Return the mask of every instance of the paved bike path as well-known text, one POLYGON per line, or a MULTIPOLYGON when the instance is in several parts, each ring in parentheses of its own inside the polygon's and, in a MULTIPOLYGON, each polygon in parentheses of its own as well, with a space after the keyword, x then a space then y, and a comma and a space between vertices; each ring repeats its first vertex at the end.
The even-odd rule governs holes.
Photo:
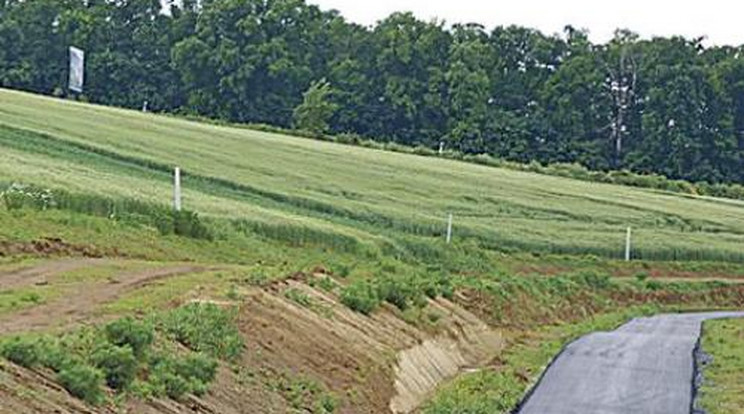
POLYGON ((520 414, 689 414, 692 406, 694 373, 694 352, 700 336, 702 322, 709 319, 736 317, 744 317, 744 312, 715 312, 707 313, 662 315, 635 319, 612 332, 599 332, 587 335, 567 346, 548 369, 541 380, 518 412, 520 414))

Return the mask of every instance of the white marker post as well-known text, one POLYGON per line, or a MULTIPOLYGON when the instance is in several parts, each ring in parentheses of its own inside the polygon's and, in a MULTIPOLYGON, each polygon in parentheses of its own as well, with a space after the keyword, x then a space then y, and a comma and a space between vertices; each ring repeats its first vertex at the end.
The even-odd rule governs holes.
POLYGON ((182 207, 181 196, 181 171, 179 167, 176 167, 174 174, 174 209, 177 211, 181 211, 182 207))
POLYGON ((630 261, 631 259, 631 241, 632 231, 631 226, 627 228, 626 238, 625 259, 625 261, 630 261))
POLYGON ((450 213, 448 217, 448 222, 446 238, 446 243, 449 244, 451 243, 452 235, 453 217, 454 216, 450 213))

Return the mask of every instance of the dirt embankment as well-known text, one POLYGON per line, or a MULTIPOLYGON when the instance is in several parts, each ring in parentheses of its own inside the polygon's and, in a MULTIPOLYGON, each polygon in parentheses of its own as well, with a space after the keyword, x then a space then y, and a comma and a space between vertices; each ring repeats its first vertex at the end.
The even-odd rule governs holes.
POLYGON ((74 244, 66 242, 58 238, 44 238, 28 242, 13 242, 0 240, 0 257, 4 256, 27 255, 45 257, 54 256, 79 256, 92 258, 109 257, 119 257, 123 255, 116 249, 108 250, 101 249, 91 245, 74 244))
POLYGON ((249 342, 248 365, 262 364, 260 360, 252 360, 251 356, 264 355, 263 361, 271 365, 270 370, 279 367, 319 379, 338 395, 354 397, 341 399, 340 413, 407 413, 413 411, 442 383, 467 367, 483 365, 499 353, 503 343, 501 335, 464 309, 444 299, 430 301, 427 311, 438 318, 435 324, 424 326, 407 323, 395 309, 387 308, 368 317, 352 311, 337 302, 334 296, 296 281, 288 281, 285 286, 276 288, 277 293, 291 289, 302 291, 312 299, 312 305, 306 307, 298 305, 276 293, 259 292, 247 299, 241 322, 249 342))
MULTIPOLYGON (((337 295, 310 287, 307 278, 276 283, 268 288, 243 287, 240 299, 232 301, 241 308, 238 321, 246 343, 243 360, 237 367, 223 367, 209 393, 203 398, 191 397, 185 401, 162 400, 146 402, 130 402, 127 408, 129 413, 211 413, 218 414, 314 412, 302 404, 298 405, 291 384, 303 378, 316 382, 336 396, 338 413, 408 413, 415 409, 443 382, 464 369, 485 364, 498 354, 502 346, 501 336, 472 314, 447 300, 430 301, 424 322, 408 323, 397 309, 386 307, 369 316, 356 313, 339 303, 337 295), (290 298, 286 291, 299 292, 310 300, 302 304, 290 298)), ((117 284, 104 281, 87 286, 84 292, 32 308, 0 321, 3 332, 18 332, 32 326, 41 329, 60 323, 83 323, 95 307, 115 299, 121 293, 143 288, 150 282, 197 270, 189 268, 168 268, 134 274, 116 276, 117 284)), ((55 383, 51 373, 30 371, 4 362, 0 367, 0 413, 115 413, 112 407, 88 407, 71 397, 55 383)), ((37 268, 35 273, 29 269, 18 270, 34 279, 44 268, 37 268)), ((64 266, 73 266, 67 262, 59 262, 64 266)))

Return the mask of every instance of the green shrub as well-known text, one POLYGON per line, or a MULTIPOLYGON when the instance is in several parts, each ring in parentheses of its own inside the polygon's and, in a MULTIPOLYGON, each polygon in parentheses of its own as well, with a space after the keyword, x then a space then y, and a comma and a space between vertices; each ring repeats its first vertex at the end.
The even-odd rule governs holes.
POLYGON ((648 280, 645 285, 646 289, 653 291, 657 291, 662 289, 664 287, 663 286, 662 282, 655 280, 648 280))
POLYGON ((162 373, 162 377, 157 377, 162 384, 166 395, 175 400, 179 400, 190 391, 189 384, 187 380, 171 372, 162 373))
POLYGON ((635 278, 637 282, 642 283, 646 281, 649 277, 649 274, 646 272, 639 272, 635 274, 635 278))
POLYGON ((156 396, 167 396, 177 400, 189 393, 197 395, 203 395, 208 391, 209 385, 216 377, 218 363, 213 359, 201 354, 194 354, 184 357, 174 357, 162 354, 154 357, 152 363, 151 374, 147 386, 147 392, 151 393, 156 396))
POLYGON ((74 356, 60 346, 57 340, 50 338, 42 338, 39 342, 41 357, 40 364, 57 372, 59 372, 66 367, 75 363, 74 356))
POLYGON ((171 336, 177 341, 197 352, 202 352, 217 358, 233 360, 240 356, 243 348, 243 341, 235 322, 235 312, 229 312, 213 304, 192 303, 173 310, 163 315, 160 320, 163 331, 171 336))
POLYGON ((22 337, 16 337, 6 342, 5 342, 0 345, 0 354, 3 357, 16 364, 27 368, 31 368, 39 364, 41 360, 42 350, 37 339, 22 337))
POLYGON ((321 414, 326 414, 335 413, 337 409, 338 404, 336 398, 332 394, 324 393, 318 397, 315 407, 314 412, 321 414))
POLYGON ((99 370, 90 366, 82 364, 76 364, 68 367, 59 372, 57 377, 60 384, 74 396, 93 405, 97 405, 103 402, 104 396, 102 389, 104 378, 103 373, 99 370))
POLYGON ((196 353, 179 360, 176 360, 175 367, 175 372, 179 375, 190 380, 196 380, 204 384, 208 384, 214 381, 216 377, 218 365, 217 361, 203 354, 196 353))
POLYGON ((154 341, 154 331, 152 326, 143 322, 138 321, 130 317, 126 317, 110 323, 104 329, 107 338, 109 342, 120 347, 129 346, 137 358, 145 354, 147 350, 154 341))
POLYGON ((409 304, 409 300, 413 298, 413 290, 409 283, 398 278, 386 277, 378 281, 377 288, 378 297, 383 301, 387 302, 395 306, 402 311, 406 310, 409 304))
POLYGON ((338 264, 332 267, 332 273, 337 276, 342 278, 346 278, 350 275, 352 270, 351 267, 345 264, 338 264))
POLYGON ((424 280, 420 285, 420 287, 425 296, 431 299, 436 299, 439 295, 440 291, 436 281, 432 280, 424 280))
POLYGON ((95 366, 103 371, 108 386, 116 390, 122 390, 127 388, 134 380, 137 372, 138 362, 132 349, 129 345, 121 346, 117 346, 106 344, 95 351, 92 357, 92 361, 95 366))
POLYGON ((342 290, 340 299, 342 303, 354 311, 359 312, 365 315, 369 315, 380 305, 380 300, 375 289, 366 281, 358 281, 346 287, 342 290))

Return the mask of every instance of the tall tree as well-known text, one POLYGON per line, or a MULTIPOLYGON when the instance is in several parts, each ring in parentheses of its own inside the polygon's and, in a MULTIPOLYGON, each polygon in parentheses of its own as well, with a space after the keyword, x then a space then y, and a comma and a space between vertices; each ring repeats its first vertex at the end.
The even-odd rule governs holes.
POLYGON ((454 27, 454 39, 450 51, 449 65, 446 77, 448 87, 449 109, 449 126, 447 137, 450 146, 462 151, 474 153, 485 152, 487 136, 486 125, 488 117, 489 105, 494 102, 490 96, 490 82, 487 74, 489 51, 483 26, 473 25, 464 25, 454 27))

